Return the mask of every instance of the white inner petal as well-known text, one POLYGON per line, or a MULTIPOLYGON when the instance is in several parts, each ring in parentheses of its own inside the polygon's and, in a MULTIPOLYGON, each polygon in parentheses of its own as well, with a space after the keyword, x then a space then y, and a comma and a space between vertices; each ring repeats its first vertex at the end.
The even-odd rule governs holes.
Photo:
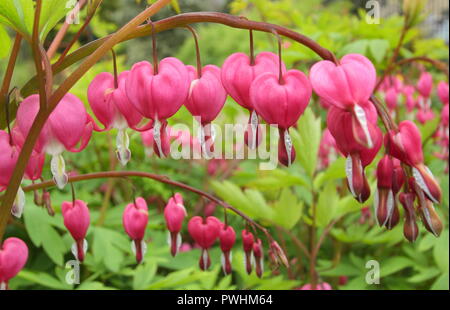
POLYGON ((394 207, 394 197, 392 189, 391 191, 390 189, 388 194, 387 201, 387 214, 384 224, 383 222, 383 227, 391 218, 393 213, 394 207))
POLYGON ((354 105, 354 111, 358 121, 360 124, 363 130, 367 140, 368 145, 369 149, 373 147, 373 143, 368 127, 366 115, 364 109, 363 109, 358 105, 354 105))
POLYGON ((26 200, 25 198, 25 194, 21 186, 19 186, 18 191, 17 193, 12 207, 11 212, 15 217, 20 218, 23 212, 25 205, 26 200))
POLYGON ((288 158, 288 166, 292 165, 291 164, 292 158, 291 160, 292 145, 292 141, 290 136, 288 130, 285 130, 284 133, 284 141, 287 154, 288 158))
POLYGON ((161 121, 160 123, 158 119, 155 119, 153 130, 153 134, 154 140, 157 146, 159 154, 161 158, 165 156, 164 155, 162 151, 161 138, 161 131, 160 133, 161 127, 161 121))
POLYGON ((129 137, 127 132, 126 129, 119 129, 118 132, 116 139, 117 157, 122 166, 125 166, 130 159, 131 157, 131 152, 129 148, 129 137))
POLYGON ((356 195, 353 186, 353 165, 351 155, 347 156, 345 170, 348 182, 348 185, 351 192, 354 197, 356 197, 356 195))
POLYGON ((68 177, 66 173, 65 172, 65 163, 64 159, 61 154, 57 154, 59 155, 53 155, 51 161, 51 170, 53 177, 55 183, 59 189, 63 189, 64 188, 68 181, 68 177))
POLYGON ((378 220, 378 215, 377 217, 378 211, 377 213, 379 206, 379 192, 377 188, 375 191, 374 197, 373 201, 374 200, 373 206, 374 210, 374 216, 377 223, 377 225, 381 226, 378 220))
POLYGON ((256 149, 257 131, 259 123, 258 116, 255 110, 254 109, 251 113, 250 122, 251 122, 252 136, 252 140, 250 145, 250 149, 256 149))
POLYGON ((419 186, 427 195, 434 203, 438 203, 438 202, 431 194, 429 190, 423 177, 420 172, 417 168, 413 168, 412 170, 413 176, 416 182, 419 186))

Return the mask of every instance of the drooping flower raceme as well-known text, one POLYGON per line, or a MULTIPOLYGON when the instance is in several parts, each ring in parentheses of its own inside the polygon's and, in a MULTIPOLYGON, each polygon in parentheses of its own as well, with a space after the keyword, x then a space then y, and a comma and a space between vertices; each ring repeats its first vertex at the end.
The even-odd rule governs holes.
POLYGON ((348 187, 353 196, 361 203, 366 201, 370 195, 370 188, 365 175, 364 168, 372 162, 379 150, 382 144, 382 135, 381 131, 376 124, 377 114, 372 105, 368 105, 363 109, 368 118, 366 123, 368 135, 370 136, 372 147, 368 148, 364 146, 359 142, 366 137, 364 130, 356 118, 349 111, 343 110, 334 106, 329 109, 327 119, 327 127, 335 139, 338 150, 347 158, 346 165, 346 171, 348 187))
POLYGON ((210 123, 215 119, 221 110, 226 100, 227 94, 222 84, 221 77, 221 70, 219 67, 212 65, 208 65, 203 68, 200 74, 194 66, 186 66, 188 72, 190 84, 189 93, 185 105, 186 107, 193 116, 198 118, 201 125, 200 130, 200 141, 203 153, 207 159, 208 158, 212 157, 211 151, 213 150, 214 136, 215 136, 213 128, 210 123))
POLYGON ((437 91, 438 95, 441 101, 444 105, 448 105, 449 103, 449 86, 447 82, 442 81, 438 83, 437 91))
MULTIPOLYGON (((255 57, 253 63, 248 55, 241 53, 235 53, 229 56, 225 61, 222 67, 222 71, 221 75, 223 85, 230 96, 240 105, 250 111, 249 125, 245 133, 245 142, 251 149, 255 149, 258 145, 261 139, 261 132, 259 129, 259 124, 258 115, 250 96, 250 87, 255 79, 262 74, 269 73, 278 74, 279 68, 279 58, 276 54, 269 52, 262 52, 255 57)), ((286 71, 284 63, 282 63, 282 73, 286 71)))
POLYGON ((413 175, 416 182, 432 202, 439 203, 441 199, 441 190, 438 183, 429 169, 424 165, 424 161, 422 149, 422 142, 420 132, 416 125, 412 122, 407 120, 399 123, 398 131, 390 131, 385 138, 385 145, 390 154, 404 163, 412 167, 413 175))
POLYGON ((278 125, 280 136, 278 147, 278 159, 281 164, 288 166, 295 160, 295 152, 289 132, 289 128, 295 125, 309 103, 312 93, 312 89, 308 79, 301 71, 295 70, 289 70, 280 79, 279 75, 272 73, 265 73, 257 77, 251 85, 250 94, 251 102, 260 116, 270 125, 278 125))
POLYGON ((88 88, 88 100, 94 114, 107 130, 114 128, 118 129, 118 134, 116 139, 117 151, 117 156, 121 164, 124 165, 129 161, 131 154, 129 147, 129 138, 125 128, 135 128, 141 120, 142 116, 129 101, 126 93, 125 84, 130 71, 124 71, 118 77, 116 82, 112 74, 105 72, 99 74, 93 79, 88 88))
POLYGON ((4 290, 8 289, 8 281, 12 278, 16 276, 25 265, 27 261, 28 257, 28 247, 22 240, 12 237, 5 240, 0 246, 0 290, 4 290))
POLYGON ((88 244, 86 240, 85 241, 86 234, 90 224, 90 214, 87 205, 84 201, 80 200, 76 200, 73 202, 63 202, 61 209, 64 220, 64 224, 72 236, 75 241, 72 247, 72 252, 75 257, 81 262, 83 261, 88 248, 88 244))
POLYGON ((181 194, 177 193, 172 197, 170 198, 164 210, 164 215, 166 223, 167 228, 169 231, 169 238, 168 238, 172 256, 175 256, 179 251, 179 249, 182 243, 182 240, 180 232, 181 231, 184 219, 187 215, 187 213, 183 203, 183 199, 181 194))
POLYGON ((167 120, 179 110, 187 98, 189 89, 189 81, 187 69, 181 61, 171 56, 160 61, 158 68, 158 72, 154 72, 154 67, 150 63, 145 61, 137 63, 133 66, 129 75, 126 81, 126 92, 130 101, 142 115, 153 120, 154 139, 156 147, 155 151, 158 156, 162 157, 166 157, 170 150, 169 138, 166 132, 167 120))
POLYGON ((126 232, 132 240, 132 250, 135 254, 137 263, 141 263, 145 254, 147 246, 144 240, 145 232, 147 226, 148 220, 148 209, 147 204, 144 198, 138 196, 133 203, 128 204, 125 208, 122 219, 124 228, 126 232))
MULTIPOLYGON (((67 183, 68 177, 65 171, 65 163, 62 155, 63 151, 78 152, 84 149, 87 145, 90 139, 93 128, 92 119, 87 113, 83 103, 73 94, 67 93, 51 113, 44 126, 35 145, 35 149, 38 153, 44 152, 52 156, 51 163, 51 171, 56 184, 61 190, 67 183)), ((24 100, 20 105, 17 112, 17 125, 24 137, 26 137, 30 129, 39 110, 39 95, 31 95, 24 100)))

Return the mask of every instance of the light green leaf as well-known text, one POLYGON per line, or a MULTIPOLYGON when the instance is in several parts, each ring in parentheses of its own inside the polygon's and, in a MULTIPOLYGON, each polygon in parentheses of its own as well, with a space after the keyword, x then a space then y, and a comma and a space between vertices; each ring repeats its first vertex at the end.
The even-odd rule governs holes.
POLYGON ((57 289, 67 289, 70 287, 65 283, 61 282, 57 279, 44 272, 33 272, 25 270, 23 270, 16 276, 38 284, 48 288, 57 289))
POLYGON ((0 59, 4 58, 4 57, 8 56, 10 50, 11 44, 11 40, 8 34, 4 28, 4 27, 0 25, 0 46, 2 47, 0 50, 0 59))
POLYGON ((29 39, 31 37, 34 15, 33 0, 2 0, 0 3, 0 23, 8 26, 12 28, 16 31, 22 34, 25 38, 29 39))
POLYGON ((401 257, 395 257, 384 260, 380 262, 380 267, 381 277, 385 277, 392 274, 404 269, 410 267, 414 265, 414 262, 409 259, 399 256, 401 257))
POLYGON ((440 276, 434 283, 431 288, 433 290, 449 290, 449 274, 447 271, 446 273, 440 276))
POLYGON ((150 284, 156 273, 157 269, 157 264, 154 262, 149 262, 145 261, 144 263, 140 265, 136 268, 135 273, 133 280, 133 288, 136 289, 142 289, 146 287, 150 284))
POLYGON ((325 227, 331 220, 335 218, 337 207, 338 209, 339 198, 335 184, 333 182, 329 182, 319 194, 318 201, 316 208, 316 222, 319 227, 325 227))
POLYGON ((387 40, 383 39, 373 39, 369 41, 369 49, 371 54, 377 63, 381 63, 385 57, 387 52, 389 48, 389 43, 387 40))
POLYGON ((311 178, 316 170, 317 157, 321 136, 321 119, 315 117, 311 109, 307 108, 301 117, 298 122, 298 130, 291 129, 291 135, 298 159, 300 163, 311 178))
POLYGON ((62 266, 64 262, 63 259, 64 254, 69 250, 67 249, 64 242, 62 238, 53 227, 49 226, 49 227, 45 229, 41 229, 42 247, 43 245, 44 250, 47 254, 57 265, 62 266))
POLYGON ((287 229, 292 229, 297 223, 300 219, 302 215, 303 209, 303 203, 298 201, 296 197, 289 188, 285 188, 282 192, 277 202, 273 205, 274 213, 273 221, 277 224, 287 229))
POLYGON ((436 243, 433 249, 433 253, 436 263, 440 269, 444 272, 448 272, 449 270, 449 231, 447 230, 446 229, 436 241, 436 243))

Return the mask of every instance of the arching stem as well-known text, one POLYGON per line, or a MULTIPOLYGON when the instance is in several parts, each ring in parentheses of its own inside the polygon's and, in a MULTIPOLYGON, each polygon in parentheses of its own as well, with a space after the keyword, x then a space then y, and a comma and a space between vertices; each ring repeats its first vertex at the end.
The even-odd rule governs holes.
POLYGON ((201 53, 200 55, 200 52, 198 39, 198 35, 196 31, 191 26, 187 25, 185 27, 191 32, 194 38, 196 51, 196 56, 197 74, 197 78, 201 78, 202 74, 201 53))
POLYGON ((114 86, 116 90, 119 86, 118 81, 118 76, 117 59, 116 54, 113 48, 111 50, 113 61, 114 80, 114 86))
POLYGON ((280 84, 284 84, 285 82, 283 78, 282 61, 282 41, 281 37, 275 29, 273 29, 272 33, 276 36, 278 44, 278 48, 279 66, 279 82, 280 84))

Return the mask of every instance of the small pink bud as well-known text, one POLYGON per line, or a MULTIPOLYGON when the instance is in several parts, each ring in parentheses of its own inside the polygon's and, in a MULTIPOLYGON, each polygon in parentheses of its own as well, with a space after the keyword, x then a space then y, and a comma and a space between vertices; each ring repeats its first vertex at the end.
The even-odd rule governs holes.
POLYGON ((183 199, 181 194, 177 193, 171 198, 170 198, 164 210, 164 216, 166 221, 166 225, 170 233, 170 243, 169 241, 172 256, 176 255, 182 242, 180 233, 184 219, 187 215, 187 213, 183 203, 183 199))
POLYGON ((6 239, 0 247, 0 290, 4 290, 8 289, 8 281, 12 278, 16 276, 25 265, 27 261, 28 257, 28 248, 26 244, 21 240, 12 236, 11 238, 6 239))
POLYGON ((86 234, 90 224, 90 214, 87 205, 84 201, 80 200, 75 200, 75 203, 71 202, 63 202, 62 207, 62 213, 64 220, 64 225, 69 231, 75 241, 75 245, 71 248, 76 258, 81 262, 83 261, 87 250, 87 241, 85 240, 86 234))
POLYGON ((261 278, 263 274, 264 270, 264 263, 263 265, 264 256, 261 239, 257 239, 257 240, 253 245, 253 253, 255 261, 255 270, 258 277, 261 278))
POLYGON ((231 226, 225 226, 225 224, 223 224, 220 230, 219 238, 220 242, 220 246, 223 253, 222 256, 222 267, 225 274, 231 274, 232 269, 231 262, 231 250, 236 240, 236 234, 234 230, 231 226))
POLYGON ((306 284, 299 289, 301 290, 332 290, 332 289, 331 285, 325 282, 317 284, 316 283, 315 287, 311 284, 306 284))
POLYGON ((439 98, 444 105, 448 105, 449 103, 449 86, 447 82, 442 81, 440 82, 439 82, 437 90, 439 98))
POLYGON ((433 82, 431 74, 427 72, 423 72, 421 75, 417 84, 417 88, 419 92, 421 95, 422 96, 426 98, 429 98, 431 94, 433 82))
POLYGON ((220 232, 221 222, 217 218, 213 217, 208 217, 204 219, 199 216, 195 216, 189 221, 188 225, 188 229, 189 233, 196 243, 201 247, 202 251, 199 263, 200 268, 203 270, 207 270, 210 266, 211 263, 209 255, 208 250, 214 243, 219 236, 220 232))
POLYGON ((244 229, 243 231, 242 229, 242 237, 243 247, 245 255, 245 264, 247 273, 250 274, 252 271, 252 263, 251 256, 252 254, 254 241, 254 237, 252 233, 244 229))
POLYGON ((148 209, 147 204, 144 198, 138 197, 133 204, 132 202, 126 206, 123 213, 123 225, 126 232, 135 244, 131 246, 135 251, 136 259, 137 263, 141 263, 145 254, 146 246, 144 240, 145 232, 148 221, 148 209))

